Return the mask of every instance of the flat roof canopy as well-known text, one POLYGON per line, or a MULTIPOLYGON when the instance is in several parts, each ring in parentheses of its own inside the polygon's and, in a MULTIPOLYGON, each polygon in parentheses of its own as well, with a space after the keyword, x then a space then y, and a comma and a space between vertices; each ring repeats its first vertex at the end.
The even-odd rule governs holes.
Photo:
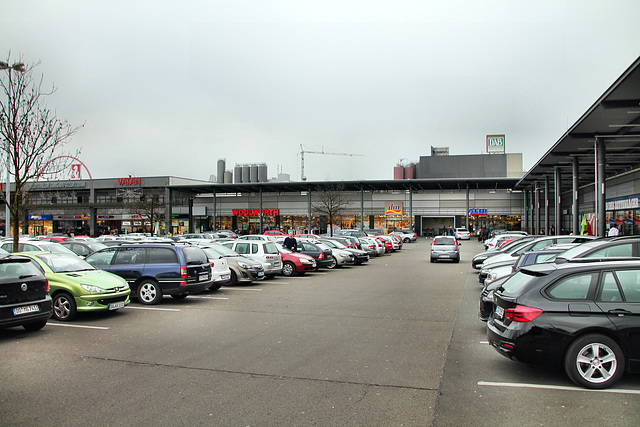
POLYGON ((606 149, 606 179, 640 168, 640 58, 638 58, 618 79, 552 147, 542 157, 528 173, 516 184, 518 190, 531 189, 536 182, 541 182, 545 176, 549 177, 552 186, 555 168, 560 168, 563 189, 570 190, 572 186, 572 165, 575 158, 579 163, 579 186, 595 183, 595 146, 596 138, 604 140, 606 149))
POLYGON ((468 182, 470 190, 479 189, 489 190, 506 189, 513 189, 519 178, 481 178, 479 179, 433 179, 391 180, 331 181, 309 182, 277 182, 224 184, 212 183, 192 185, 171 185, 170 189, 194 194, 209 193, 257 193, 261 191, 267 193, 272 192, 277 193, 313 191, 334 188, 341 186, 342 190, 358 192, 362 190, 367 191, 403 191, 411 189, 415 191, 432 190, 465 190, 468 182))

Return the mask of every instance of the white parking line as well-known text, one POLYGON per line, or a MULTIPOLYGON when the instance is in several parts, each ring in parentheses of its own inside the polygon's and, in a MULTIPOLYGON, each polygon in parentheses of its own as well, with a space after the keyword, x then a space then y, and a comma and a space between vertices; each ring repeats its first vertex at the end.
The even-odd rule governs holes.
POLYGON ((228 290, 247 291, 262 291, 262 289, 258 288, 244 288, 226 287, 221 287, 220 289, 228 290))
POLYGON ((191 296, 188 298, 193 299, 193 298, 198 299, 207 299, 222 300, 226 300, 230 299, 226 297, 221 297, 203 296, 191 296))
POLYGON ((128 306, 124 308, 127 309, 136 309, 143 310, 162 311, 167 311, 178 312, 181 310, 179 309, 169 309, 165 308, 145 307, 140 307, 132 306, 128 306))
POLYGON ((489 345, 489 342, 487 341, 480 341, 480 345, 481 344, 489 345))
POLYGON ((524 388, 556 390, 579 391, 624 394, 633 394, 640 395, 640 390, 618 389, 611 389, 597 390, 578 387, 566 386, 559 386, 539 384, 515 383, 492 382, 480 381, 476 384, 480 386, 505 387, 524 388))
POLYGON ((91 329, 104 330, 108 330, 111 328, 109 327, 105 327, 89 326, 73 324, 53 323, 49 322, 48 321, 47 326, 58 326, 65 327, 78 328, 91 329))

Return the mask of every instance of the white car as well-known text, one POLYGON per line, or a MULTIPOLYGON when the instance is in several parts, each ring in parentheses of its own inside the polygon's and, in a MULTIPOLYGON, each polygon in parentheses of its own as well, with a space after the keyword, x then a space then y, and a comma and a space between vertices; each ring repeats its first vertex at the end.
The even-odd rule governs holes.
POLYGON ((471 236, 471 233, 465 228, 456 228, 455 231, 455 236, 457 240, 470 240, 471 236))
POLYGON ((214 250, 210 247, 201 247, 207 256, 212 268, 212 275, 213 283, 209 290, 217 290, 225 283, 229 282, 231 278, 231 271, 227 261, 219 252, 214 250))
POLYGON ((282 261, 280 253, 275 243, 259 240, 233 240, 224 242, 221 244, 233 250, 239 254, 255 260, 261 263, 264 268, 264 273, 266 277, 271 278, 282 272, 282 261))
POLYGON ((12 251, 13 245, 13 241, 4 241, 0 247, 8 252, 21 252, 44 251, 69 254, 77 257, 78 255, 66 247, 59 243, 33 240, 23 241, 25 240, 19 240, 18 246, 18 250, 12 251))

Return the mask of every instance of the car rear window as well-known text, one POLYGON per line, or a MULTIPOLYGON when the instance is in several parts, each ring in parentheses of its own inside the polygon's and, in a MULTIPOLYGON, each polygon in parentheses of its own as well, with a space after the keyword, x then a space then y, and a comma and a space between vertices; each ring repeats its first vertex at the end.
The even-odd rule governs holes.
POLYGON ((185 259, 187 265, 192 264, 205 264, 209 262, 207 256, 202 249, 195 247, 183 247, 183 251, 185 259))
POLYGON ((264 244, 264 250, 265 254, 279 254, 279 252, 277 246, 273 243, 269 242, 271 243, 268 243, 264 244))
POLYGON ((435 239, 434 245, 455 245, 455 239, 453 238, 442 238, 438 239, 435 239))
POLYGON ((535 279, 535 276, 527 274, 523 272, 518 272, 506 280, 501 287, 502 289, 502 293, 506 295, 518 295, 521 290, 526 287, 528 283, 535 279))
POLYGON ((33 262, 9 262, 0 264, 0 280, 9 279, 18 279, 25 276, 33 276, 40 275, 40 276, 44 274, 40 268, 33 262))

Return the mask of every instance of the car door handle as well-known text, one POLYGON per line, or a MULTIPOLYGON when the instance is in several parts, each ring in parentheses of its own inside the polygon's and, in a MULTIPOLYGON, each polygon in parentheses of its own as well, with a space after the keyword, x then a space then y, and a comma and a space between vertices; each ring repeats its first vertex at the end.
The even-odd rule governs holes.
POLYGON ((629 311, 624 309, 613 309, 608 311, 609 314, 621 316, 633 314, 629 311))

